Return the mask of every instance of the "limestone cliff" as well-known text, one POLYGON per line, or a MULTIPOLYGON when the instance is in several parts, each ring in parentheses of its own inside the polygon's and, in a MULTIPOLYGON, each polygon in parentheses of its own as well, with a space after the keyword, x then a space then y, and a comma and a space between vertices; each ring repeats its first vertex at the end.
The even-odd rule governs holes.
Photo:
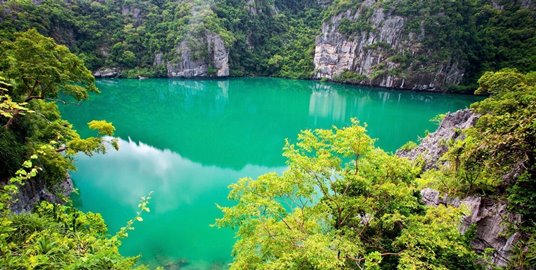
MULTIPOLYGON (((222 38, 218 35, 207 30, 204 37, 196 42, 182 41, 176 50, 179 60, 171 60, 166 63, 168 77, 199 77, 214 76, 221 77, 229 75, 228 57, 229 53, 222 38)), ((154 64, 158 64, 156 60, 154 64)))
POLYGON ((460 227, 460 232, 465 233, 474 225, 476 230, 474 239, 472 240, 471 245, 476 252, 483 252, 487 249, 492 249, 491 262, 497 266, 502 267, 506 267, 513 252, 514 247, 521 237, 521 234, 517 232, 511 233, 508 229, 508 224, 514 224, 518 223, 520 219, 519 215, 513 214, 508 211, 506 202, 482 196, 472 196, 461 198, 450 197, 440 193, 432 189, 426 188, 421 191, 421 195, 425 204, 429 206, 437 206, 441 204, 457 207, 463 206, 469 210, 469 214, 462 219, 460 227))
MULTIPOLYGON (((515 244, 519 241, 521 234, 508 231, 507 225, 519 223, 521 216, 508 212, 507 203, 499 198, 473 195, 463 198, 452 197, 446 194, 442 194, 436 190, 426 188, 421 191, 422 200, 426 205, 435 206, 441 204, 459 207, 463 205, 469 210, 469 214, 462 219, 459 230, 463 233, 468 231, 471 226, 475 226, 475 236, 471 244, 476 251, 483 252, 487 249, 492 249, 491 262, 500 267, 507 266, 515 244)), ((435 169, 439 163, 445 162, 440 159, 448 149, 443 142, 464 139, 461 131, 474 125, 480 116, 467 109, 446 115, 437 130, 422 140, 419 146, 411 150, 398 150, 397 155, 414 160, 421 156, 423 163, 423 170, 435 169)))
POLYGON ((425 137, 416 148, 409 150, 400 149, 397 153, 397 155, 414 160, 421 156, 423 159, 423 169, 428 170, 437 167, 441 157, 447 152, 448 148, 444 142, 463 139, 463 134, 461 131, 474 125, 480 116, 474 113, 470 109, 466 109, 447 114, 440 124, 436 131, 425 137))
POLYGON ((460 83, 464 75, 464 64, 459 60, 449 56, 440 59, 436 56, 442 53, 441 49, 431 49, 424 45, 423 41, 428 34, 422 24, 415 30, 408 29, 407 25, 410 18, 395 14, 396 6, 386 9, 381 3, 374 0, 365 0, 355 9, 350 9, 331 17, 323 23, 321 33, 316 39, 314 61, 315 69, 314 78, 321 79, 340 80, 341 76, 352 76, 352 83, 366 84, 383 87, 422 90, 441 90, 460 83))

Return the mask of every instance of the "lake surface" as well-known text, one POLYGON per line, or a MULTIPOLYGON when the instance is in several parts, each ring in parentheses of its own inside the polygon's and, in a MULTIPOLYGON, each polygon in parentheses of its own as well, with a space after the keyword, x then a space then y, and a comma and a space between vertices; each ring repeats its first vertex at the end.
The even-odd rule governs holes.
POLYGON ((183 265, 181 269, 221 269, 230 261, 233 241, 233 231, 210 227, 221 214, 215 204, 230 205, 226 198, 228 191, 227 186, 241 177, 255 177, 270 171, 282 172, 285 168, 285 161, 281 154, 285 138, 295 141, 297 133, 304 129, 339 127, 348 125, 353 117, 368 125, 369 135, 378 139, 376 145, 388 151, 394 151, 406 142, 424 135, 425 130, 434 130, 437 124, 430 121, 435 115, 467 107, 477 98, 469 96, 396 91, 318 82, 267 78, 242 78, 218 80, 176 80, 168 79, 130 80, 98 80, 97 85, 102 92, 79 105, 61 105, 62 114, 84 136, 94 135, 86 126, 87 121, 104 119, 113 122, 117 130, 116 135, 120 140, 120 150, 90 157, 80 155, 76 159, 77 170, 71 174, 80 194, 73 199, 81 210, 101 212, 113 234, 135 215, 139 198, 153 190, 153 198, 150 203, 151 210, 122 243, 121 253, 125 255, 142 255, 141 262, 151 265, 183 265))

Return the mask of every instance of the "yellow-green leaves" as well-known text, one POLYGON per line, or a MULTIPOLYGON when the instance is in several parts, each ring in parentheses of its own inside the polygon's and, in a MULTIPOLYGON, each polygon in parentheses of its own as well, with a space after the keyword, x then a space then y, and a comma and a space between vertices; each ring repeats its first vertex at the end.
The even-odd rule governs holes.
POLYGON ((125 226, 121 227, 119 231, 112 237, 112 241, 116 242, 123 238, 129 237, 128 236, 128 232, 134 230, 134 222, 142 222, 143 220, 142 216, 144 212, 149 214, 150 210, 148 206, 151 199, 151 196, 153 192, 151 191, 148 195, 144 196, 141 197, 139 202, 138 205, 138 212, 137 210, 136 215, 133 219, 129 220, 125 226))
POLYGON ((476 255, 468 245, 467 240, 459 231, 460 219, 462 215, 462 209, 440 205, 440 206, 426 208, 426 215, 414 215, 408 218, 404 223, 404 229, 393 245, 401 247, 399 269, 449 269, 466 265, 470 266, 476 255))
MULTIPOLYGON (((78 152, 82 152, 87 155, 91 156, 95 153, 106 153, 106 143, 108 143, 116 150, 120 149, 119 148, 118 140, 115 138, 91 137, 84 139, 80 138, 77 133, 67 144, 67 150, 69 154, 74 154, 78 152)), ((115 127, 110 123, 106 121, 102 120, 93 120, 88 123, 88 126, 90 129, 97 130, 100 136, 112 136, 115 131, 115 127)))
POLYGON ((514 69, 504 69, 497 72, 487 72, 478 80, 479 88, 475 92, 475 94, 483 95, 488 94, 495 95, 499 95, 505 93, 509 91, 518 90, 522 85, 527 83, 525 76, 514 69))
MULTIPOLYGON (((235 228, 237 239, 233 252, 235 257, 230 269, 366 269, 379 269, 385 266, 396 267, 400 256, 404 254, 404 260, 421 260, 417 247, 418 243, 430 243, 430 237, 434 236, 438 243, 452 243, 463 249, 462 258, 472 257, 456 228, 461 216, 455 209, 446 220, 433 209, 426 212, 419 202, 417 186, 415 179, 420 170, 407 161, 374 148, 372 139, 366 135, 366 129, 353 120, 353 126, 341 129, 335 128, 327 130, 304 130, 298 136, 298 142, 292 145, 288 140, 283 151, 290 168, 281 175, 270 173, 261 176, 257 179, 243 178, 230 186, 229 199, 237 203, 231 207, 220 207, 224 216, 216 221, 217 226, 235 228), (437 228, 441 230, 448 227, 447 233, 434 232, 435 236, 425 234, 437 228), (413 231, 420 232, 417 239, 411 238, 413 231)), ((422 263, 423 268, 439 265, 445 267, 449 264, 442 258, 422 263)), ((431 251, 443 254, 445 246, 430 245, 431 251)), ((446 252, 446 257, 456 254, 446 252)), ((398 264, 402 268, 410 264, 398 264)))
POLYGON ((102 120, 93 120, 88 123, 88 126, 90 129, 97 130, 100 136, 111 136, 115 133, 115 128, 112 123, 102 120))

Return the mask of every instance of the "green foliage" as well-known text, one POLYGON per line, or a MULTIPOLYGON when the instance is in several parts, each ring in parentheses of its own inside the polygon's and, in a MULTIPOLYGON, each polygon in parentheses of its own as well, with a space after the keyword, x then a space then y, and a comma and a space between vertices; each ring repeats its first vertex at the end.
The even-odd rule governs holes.
POLYGON ((93 121, 89 123, 90 128, 97 130, 99 137, 82 138, 74 131, 69 123, 62 119, 55 103, 48 101, 56 99, 59 95, 72 97, 76 100, 82 100, 87 98, 90 92, 99 92, 95 86, 93 77, 81 61, 64 46, 57 45, 53 39, 44 37, 33 30, 14 35, 16 39, 2 44, 2 54, 7 57, 0 63, 0 74, 11 77, 1 78, 0 83, 1 89, 0 122, 3 126, 0 132, 0 145, 10 152, 1 151, 0 162, 5 169, 0 174, 3 178, 13 174, 20 163, 34 153, 38 156, 37 164, 43 168, 43 172, 37 177, 51 187, 65 179, 68 170, 74 169, 72 162, 72 156, 78 152, 83 152, 89 155, 106 150, 104 143, 109 143, 117 149, 117 141, 113 139, 106 139, 99 136, 111 136, 115 130, 111 124, 104 121, 93 121))
POLYGON ((126 50, 121 54, 121 61, 124 67, 131 68, 136 66, 136 56, 132 51, 126 50))
MULTIPOLYGON (((498 72, 485 74, 479 81, 480 85, 478 92, 491 93, 491 97, 471 106, 476 112, 482 114, 474 129, 469 130, 468 134, 477 141, 473 150, 472 156, 478 156, 483 170, 491 172, 499 178, 513 171, 524 172, 513 185, 509 192, 509 199, 513 211, 523 214, 528 222, 536 222, 534 198, 536 198, 536 190, 534 186, 536 174, 534 173, 536 156, 536 115, 536 86, 535 73, 522 74, 512 70, 503 70, 498 72)), ((515 178, 509 176, 505 178, 506 185, 515 178)))
POLYGON ((339 25, 338 30, 341 34, 348 36, 365 31, 369 31, 373 30, 368 21, 368 18, 361 16, 359 20, 354 22, 349 20, 350 19, 345 18, 341 20, 339 25))
POLYGON ((215 223, 219 226, 237 228, 237 240, 233 251, 235 258, 230 269, 350 269, 355 267, 368 269, 415 268, 467 269, 476 268, 475 261, 476 255, 469 249, 468 240, 456 229, 463 211, 450 207, 426 208, 419 203, 415 178, 419 170, 406 160, 388 154, 373 146, 373 140, 367 136, 364 129, 354 120, 354 126, 342 129, 304 131, 300 133, 296 144, 286 143, 283 154, 288 160, 289 169, 281 175, 270 173, 261 176, 257 179, 243 178, 230 186, 229 199, 238 202, 234 207, 220 207, 224 216, 215 223))
POLYGON ((335 0, 326 10, 323 15, 324 21, 332 17, 348 10, 353 11, 355 12, 363 1, 361 0, 335 0))
POLYGON ((536 227, 534 223, 532 228, 523 228, 522 235, 525 235, 514 244, 512 251, 512 255, 509 261, 508 268, 506 269, 532 269, 536 264, 536 227))
POLYGON ((476 94, 487 94, 491 97, 470 106, 480 117, 475 126, 462 131, 464 139, 446 143, 449 149, 442 159, 447 162, 437 171, 431 171, 424 173, 421 177, 425 183, 444 192, 463 195, 476 193, 485 194, 497 193, 497 189, 502 190, 508 189, 508 196, 511 210, 523 214, 525 222, 531 223, 536 220, 535 213, 536 205, 532 203, 536 197, 536 192, 534 188, 534 165, 536 129, 535 123, 536 99, 536 84, 534 73, 523 74, 513 69, 507 69, 496 72, 487 72, 480 79, 476 94))
POLYGON ((56 104, 47 100, 57 98, 60 94, 72 96, 76 100, 87 99, 89 91, 98 92, 94 84, 94 78, 81 61, 64 46, 58 45, 50 38, 45 38, 33 29, 16 35, 15 41, 1 43, 3 59, 0 64, 0 121, 3 125, 0 129, 0 146, 2 150, 0 156, 0 179, 2 183, 0 193, 0 264, 2 269, 130 269, 136 268, 137 258, 122 257, 119 253, 120 239, 127 236, 127 231, 133 230, 134 221, 142 222, 141 213, 149 211, 147 204, 150 197, 143 197, 136 217, 132 220, 113 237, 108 238, 106 225, 99 214, 81 212, 68 205, 53 204, 43 201, 32 212, 15 214, 11 210, 11 205, 15 202, 19 188, 31 181, 38 181, 51 190, 60 182, 64 180, 69 170, 73 170, 72 156, 80 151, 89 155, 106 150, 105 143, 109 143, 117 149, 117 139, 108 139, 101 136, 112 136, 115 130, 112 124, 101 120, 88 123, 89 128, 97 131, 99 136, 82 139, 67 121, 62 119, 56 104))
POLYGON ((534 241, 536 218, 536 148, 536 90, 536 72, 524 74, 512 69, 505 69, 497 72, 487 72, 480 79, 476 94, 486 94, 491 96, 472 105, 472 111, 481 116, 474 126, 462 131, 462 139, 447 143, 448 150, 442 159, 443 165, 437 170, 430 170, 422 174, 419 182, 424 186, 431 186, 444 193, 462 196, 477 194, 486 194, 507 201, 509 212, 520 214, 521 218, 512 225, 519 234, 519 240, 516 244, 508 269, 530 269, 535 263, 534 241))
POLYGON ((446 114, 439 114, 437 115, 431 119, 430 120, 430 121, 435 123, 439 125, 444 118, 445 118, 446 114))
POLYGON ((365 82, 363 81, 368 81, 368 78, 364 75, 353 72, 348 70, 344 70, 342 73, 334 77, 333 80, 338 82, 347 83, 359 84, 365 82))
POLYGON ((407 226, 402 232, 401 236, 396 239, 394 245, 407 247, 400 253, 399 269, 459 269, 480 268, 476 265, 474 252, 468 248, 469 239, 465 236, 460 234, 457 224, 459 224, 462 210, 443 206, 433 207, 428 209, 425 215, 416 215, 410 216, 406 222, 407 226))
POLYGON ((313 60, 314 52, 314 39, 319 32, 321 20, 320 9, 313 1, 274 1, 280 12, 276 12, 272 2, 255 1, 255 7, 259 12, 252 14, 246 1, 224 0, 216 1, 215 12, 221 19, 224 27, 233 33, 236 38, 235 44, 230 49, 229 58, 231 74, 236 76, 251 75, 277 76, 295 78, 311 78, 314 68, 313 60))
POLYGON ((413 141, 408 141, 408 142, 404 144, 404 145, 399 148, 399 150, 403 150, 408 151, 412 150, 418 147, 417 143, 416 143, 413 141))
MULTIPOLYGON (((0 265, 7 269, 134 269, 138 257, 124 257, 119 254, 120 238, 126 237, 126 230, 132 230, 132 220, 115 236, 108 238, 106 225, 100 214, 85 213, 75 209, 71 206, 52 204, 44 201, 30 213, 13 214, 10 210, 10 205, 18 191, 18 187, 22 186, 36 176, 41 169, 32 162, 37 159, 37 155, 32 155, 31 159, 24 162, 22 166, 3 188, 0 192, 0 265)), ((143 197, 139 206, 140 210, 134 220, 141 221, 141 211, 149 212, 147 205, 149 197, 143 197)), ((142 265, 135 269, 145 269, 142 265)))
POLYGON ((148 207, 149 201, 150 201, 152 192, 150 192, 147 196, 143 196, 138 204, 138 210, 135 217, 127 222, 126 226, 122 227, 113 237, 112 240, 116 241, 120 239, 122 239, 128 237, 128 232, 134 230, 134 228, 133 224, 136 222, 142 222, 143 220, 142 215, 145 211, 145 213, 149 213, 150 212, 150 208, 148 207))
POLYGON ((478 80, 479 86, 475 93, 475 94, 482 95, 497 95, 501 96, 505 93, 518 90, 516 86, 529 83, 527 79, 529 79, 524 74, 520 74, 517 70, 513 69, 504 69, 497 72, 488 72, 484 73, 482 77, 478 80))
POLYGON ((113 135, 115 131, 115 127, 110 123, 106 121, 102 120, 93 120, 88 123, 88 126, 90 129, 97 130, 100 136, 111 136, 113 135))
POLYGON ((71 96, 78 100, 88 99, 88 92, 96 92, 98 91, 94 83, 94 79, 90 71, 84 65, 82 61, 69 51, 67 47, 61 45, 57 45, 52 38, 45 37, 38 33, 34 28, 30 30, 17 34, 14 41, 6 43, 2 55, 4 60, 0 62, 1 74, 7 78, 12 78, 15 83, 11 96, 18 101, 28 101, 35 99, 56 98, 60 92, 71 96))
POLYGON ((397 51, 380 46, 388 60, 399 64, 398 68, 377 67, 376 75, 389 74, 404 77, 403 71, 427 73, 430 65, 440 62, 451 63, 452 58, 459 60, 464 69, 464 85, 450 87, 454 91, 467 92, 474 89, 477 79, 486 71, 509 67, 514 67, 524 72, 535 69, 536 42, 533 34, 536 30, 534 24, 535 8, 521 6, 520 1, 497 0, 496 7, 487 1, 473 0, 441 1, 386 0, 378 1, 371 6, 364 5, 362 0, 334 0, 324 8, 316 1, 281 1, 216 0, 209 3, 205 1, 144 1, 138 0, 113 2, 45 0, 38 3, 24 0, 11 0, 0 3, 0 40, 12 40, 14 33, 34 28, 44 35, 53 37, 58 43, 66 45, 81 58, 90 69, 95 70, 101 67, 117 67, 122 71, 122 75, 129 78, 168 76, 161 65, 156 65, 155 56, 161 53, 164 66, 166 61, 178 62, 182 56, 178 49, 183 42, 189 45, 193 58, 211 63, 209 47, 206 41, 207 34, 216 34, 222 38, 229 51, 229 61, 231 76, 253 75, 276 76, 295 78, 311 78, 314 70, 313 60, 315 38, 319 34, 322 21, 327 22, 334 16, 347 13, 353 17, 343 15, 337 30, 348 37, 364 32, 379 31, 371 26, 370 18, 376 9, 383 8, 385 12, 405 17, 404 34, 414 33, 416 38, 423 44, 425 54, 416 58, 410 51, 397 51))
POLYGON ((501 0, 496 2, 501 8, 494 8, 491 2, 480 1, 474 16, 476 25, 478 28, 477 37, 477 42, 473 53, 476 57, 470 64, 472 68, 475 72, 470 71, 468 79, 476 81, 483 71, 491 71, 506 68, 515 68, 524 73, 536 70, 536 36, 533 34, 536 30, 536 10, 533 5, 523 7, 521 1, 516 1, 501 0))

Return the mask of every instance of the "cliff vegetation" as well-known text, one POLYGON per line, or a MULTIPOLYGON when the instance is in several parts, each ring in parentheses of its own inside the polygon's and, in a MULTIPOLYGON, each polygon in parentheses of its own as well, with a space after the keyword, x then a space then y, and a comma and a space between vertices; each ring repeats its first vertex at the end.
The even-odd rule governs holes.
POLYGON ((477 88, 477 79, 485 72, 508 67, 527 72, 535 69, 535 10, 532 1, 481 0, 433 1, 383 0, 285 1, 275 0, 151 1, 138 0, 118 1, 72 1, 50 0, 38 1, 11 0, 0 3, 0 40, 10 40, 15 32, 36 28, 43 35, 52 37, 59 43, 67 46, 84 61, 97 77, 155 77, 246 76, 276 76, 294 78, 314 78, 407 89, 469 91, 477 88))

